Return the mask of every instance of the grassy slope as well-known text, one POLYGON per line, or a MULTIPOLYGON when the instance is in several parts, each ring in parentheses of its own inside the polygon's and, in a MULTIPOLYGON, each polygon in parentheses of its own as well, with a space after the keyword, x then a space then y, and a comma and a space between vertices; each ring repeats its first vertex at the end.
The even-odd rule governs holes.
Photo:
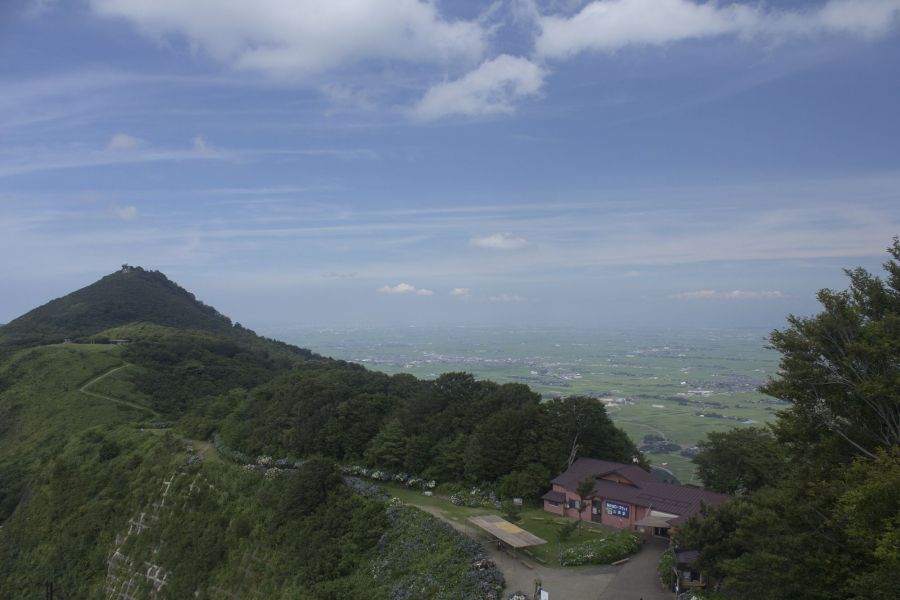
POLYGON ((72 436, 39 465, 24 500, 0 532, 0 588, 17 598, 41 598, 45 582, 52 581, 58 594, 65 597, 101 597, 106 574, 106 562, 117 534, 127 531, 128 519, 140 513, 158 491, 161 482, 183 463, 179 442, 172 437, 138 436, 133 428, 122 426, 107 426, 92 429, 72 436))
POLYGON ((64 344, 21 350, 0 365, 0 377, 9 382, 0 395, 0 411, 4 425, 0 440, 0 472, 8 505, 0 533, 0 597, 43 598, 46 583, 52 581, 57 594, 67 597, 98 597, 128 588, 135 598, 148 598, 153 583, 147 579, 148 566, 167 578, 162 597, 216 598, 234 594, 249 598, 339 597, 343 598, 386 597, 395 586, 416 585, 417 569, 429 574, 430 581, 452 597, 466 596, 471 579, 464 576, 472 560, 451 532, 439 532, 424 515, 410 528, 405 519, 387 524, 387 546, 374 547, 380 531, 363 513, 334 508, 334 516, 353 530, 334 547, 325 548, 334 538, 312 541, 316 534, 300 521, 287 523, 277 517, 290 478, 270 480, 223 461, 201 441, 183 439, 176 431, 140 430, 149 414, 123 404, 147 402, 131 385, 129 369, 120 370, 90 386, 99 398, 78 391, 85 383, 122 365, 123 346, 64 344), (323 552, 322 560, 339 561, 341 578, 321 581, 321 595, 309 592, 309 558, 295 552, 305 539, 323 552), (404 558, 412 539, 443 551, 419 555, 413 569, 404 558), (369 577, 375 559, 384 572, 376 587, 369 577), (203 450, 206 461, 188 465, 185 458, 203 450))
MULTIPOLYGON (((122 566, 107 579, 107 560, 118 538, 129 538, 118 548, 138 565, 153 561, 158 551, 169 561, 169 589, 193 591, 198 581, 228 589, 276 589, 286 578, 273 575, 264 565, 276 562, 264 525, 224 540, 231 517, 242 516, 249 523, 271 520, 272 506, 262 507, 255 499, 263 486, 259 475, 242 473, 236 466, 221 464, 214 449, 205 449, 204 464, 187 467, 188 446, 197 452, 201 442, 185 440, 169 431, 140 430, 137 424, 149 416, 147 412, 130 408, 124 402, 140 403, 146 400, 132 388, 126 370, 119 371, 89 387, 91 391, 112 397, 108 400, 80 392, 82 385, 122 364, 122 346, 62 344, 19 351, 0 367, 0 375, 15 382, 0 395, 0 406, 6 426, 0 441, 0 466, 8 498, 8 512, 14 512, 0 532, 0 580, 0 589, 23 598, 39 596, 46 581, 53 581, 57 592, 74 597, 100 597, 108 584, 124 583, 138 571, 122 566), (129 534, 129 521, 153 513, 165 481, 174 482, 168 497, 170 508, 140 536, 129 534), (218 490, 213 494, 199 492, 194 480, 204 481, 203 490, 218 490), (170 544, 160 544, 160 536, 167 532, 170 544), (235 582, 233 572, 245 573, 235 582)), ((138 590, 148 591, 147 581, 137 576, 138 590)))
POLYGON ((81 393, 80 387, 95 377, 122 364, 121 348, 112 346, 66 344, 41 347, 19 351, 0 364, 0 378, 9 383, 0 394, 0 472, 4 475, 0 482, 0 520, 7 517, 27 489, 27 483, 43 464, 54 457, 70 438, 86 430, 100 426, 112 426, 141 419, 146 413, 122 404, 117 404, 81 393))
POLYGON ((0 410, 11 416, 12 427, 0 437, 0 450, 5 454, 15 449, 40 452, 40 446, 63 434, 72 434, 95 425, 119 423, 133 419, 141 413, 125 406, 117 405, 80 393, 80 387, 98 375, 123 364, 120 347, 104 345, 60 344, 19 351, 8 360, 0 364, 0 376, 11 383, 0 395, 0 410))

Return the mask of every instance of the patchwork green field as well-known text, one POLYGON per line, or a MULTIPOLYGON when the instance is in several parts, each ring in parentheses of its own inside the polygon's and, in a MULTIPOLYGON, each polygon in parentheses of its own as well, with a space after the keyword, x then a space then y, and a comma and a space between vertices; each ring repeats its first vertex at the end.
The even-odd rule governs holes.
POLYGON ((684 482, 694 481, 694 464, 680 452, 694 446, 708 432, 769 422, 782 403, 756 391, 777 369, 778 354, 766 348, 766 331, 753 330, 645 331, 594 331, 555 329, 441 328, 313 328, 266 332, 273 336, 311 349, 321 354, 351 361, 388 373, 409 373, 422 378, 433 378, 445 372, 465 371, 496 382, 523 382, 546 397, 588 394, 607 404, 610 415, 640 446, 646 436, 657 436, 656 444, 644 448, 653 464, 669 469, 684 482), (677 444, 680 448, 664 448, 665 443, 677 444))

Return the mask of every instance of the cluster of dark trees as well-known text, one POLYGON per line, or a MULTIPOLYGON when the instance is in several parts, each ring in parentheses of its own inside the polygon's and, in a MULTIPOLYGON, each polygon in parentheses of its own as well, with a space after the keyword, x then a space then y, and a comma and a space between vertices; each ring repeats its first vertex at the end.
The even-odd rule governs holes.
POLYGON ((389 376, 344 363, 304 363, 244 396, 237 409, 224 420, 221 432, 227 444, 252 454, 257 452, 301 456, 320 453, 347 462, 359 462, 390 470, 407 472, 444 482, 501 483, 505 494, 537 497, 546 490, 550 477, 563 469, 575 445, 579 454, 629 462, 639 453, 625 433, 614 425, 596 399, 572 397, 542 403, 540 397, 523 384, 498 384, 463 373, 447 373, 432 381, 421 381, 407 375, 389 376))
POLYGON ((132 378, 138 389, 148 397, 153 409, 167 416, 177 418, 201 409, 224 393, 236 388, 250 389, 289 369, 298 358, 313 357, 312 353, 299 351, 295 353, 281 352, 261 344, 250 344, 230 336, 195 330, 183 330, 146 326, 141 328, 140 338, 126 346, 123 357, 127 362, 142 367, 132 372, 132 378))
POLYGON ((677 532, 680 545, 700 550, 700 567, 719 581, 721 595, 728 598, 815 599, 900 599, 900 262, 900 241, 894 240, 884 279, 861 269, 847 271, 851 284, 846 291, 823 290, 818 295, 824 310, 811 318, 789 317, 789 328, 772 333, 771 343, 782 355, 779 377, 762 388, 765 393, 791 402, 770 429, 743 429, 709 435, 701 446, 704 451, 694 460, 706 486, 736 495, 734 499, 692 521, 677 532))

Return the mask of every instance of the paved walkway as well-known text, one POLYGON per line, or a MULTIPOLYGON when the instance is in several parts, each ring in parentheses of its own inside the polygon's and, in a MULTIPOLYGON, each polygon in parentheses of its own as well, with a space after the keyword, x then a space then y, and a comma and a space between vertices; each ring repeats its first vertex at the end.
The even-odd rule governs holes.
POLYGON ((598 597, 603 600, 670 600, 674 597, 674 593, 667 592, 660 586, 657 567, 660 557, 669 544, 666 540, 651 538, 646 540, 641 550, 622 566, 615 578, 598 597))
POLYGON ((598 565, 579 567, 553 568, 539 564, 528 558, 515 558, 499 550, 483 533, 468 525, 449 518, 443 511, 433 506, 416 505, 421 509, 441 519, 468 536, 482 543, 489 557, 503 573, 506 580, 506 594, 518 591, 526 592, 531 598, 536 578, 541 580, 543 588, 548 591, 552 600, 671 600, 673 595, 664 591, 658 584, 657 567, 660 556, 667 546, 663 540, 650 539, 646 542, 641 550, 622 566, 598 565))

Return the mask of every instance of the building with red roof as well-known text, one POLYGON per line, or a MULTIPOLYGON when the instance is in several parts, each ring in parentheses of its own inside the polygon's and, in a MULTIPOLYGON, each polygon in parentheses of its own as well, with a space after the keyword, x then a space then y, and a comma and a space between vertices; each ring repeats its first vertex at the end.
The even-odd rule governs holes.
POLYGON ((668 537, 670 529, 688 517, 700 511, 702 505, 718 505, 728 496, 697 487, 662 482, 636 465, 629 465, 588 458, 578 458, 566 471, 552 480, 552 489, 542 496, 545 511, 564 516, 569 516, 622 529, 633 529, 640 533, 668 537), (594 481, 593 490, 587 498, 581 499, 576 490, 579 483, 589 478, 594 481))

